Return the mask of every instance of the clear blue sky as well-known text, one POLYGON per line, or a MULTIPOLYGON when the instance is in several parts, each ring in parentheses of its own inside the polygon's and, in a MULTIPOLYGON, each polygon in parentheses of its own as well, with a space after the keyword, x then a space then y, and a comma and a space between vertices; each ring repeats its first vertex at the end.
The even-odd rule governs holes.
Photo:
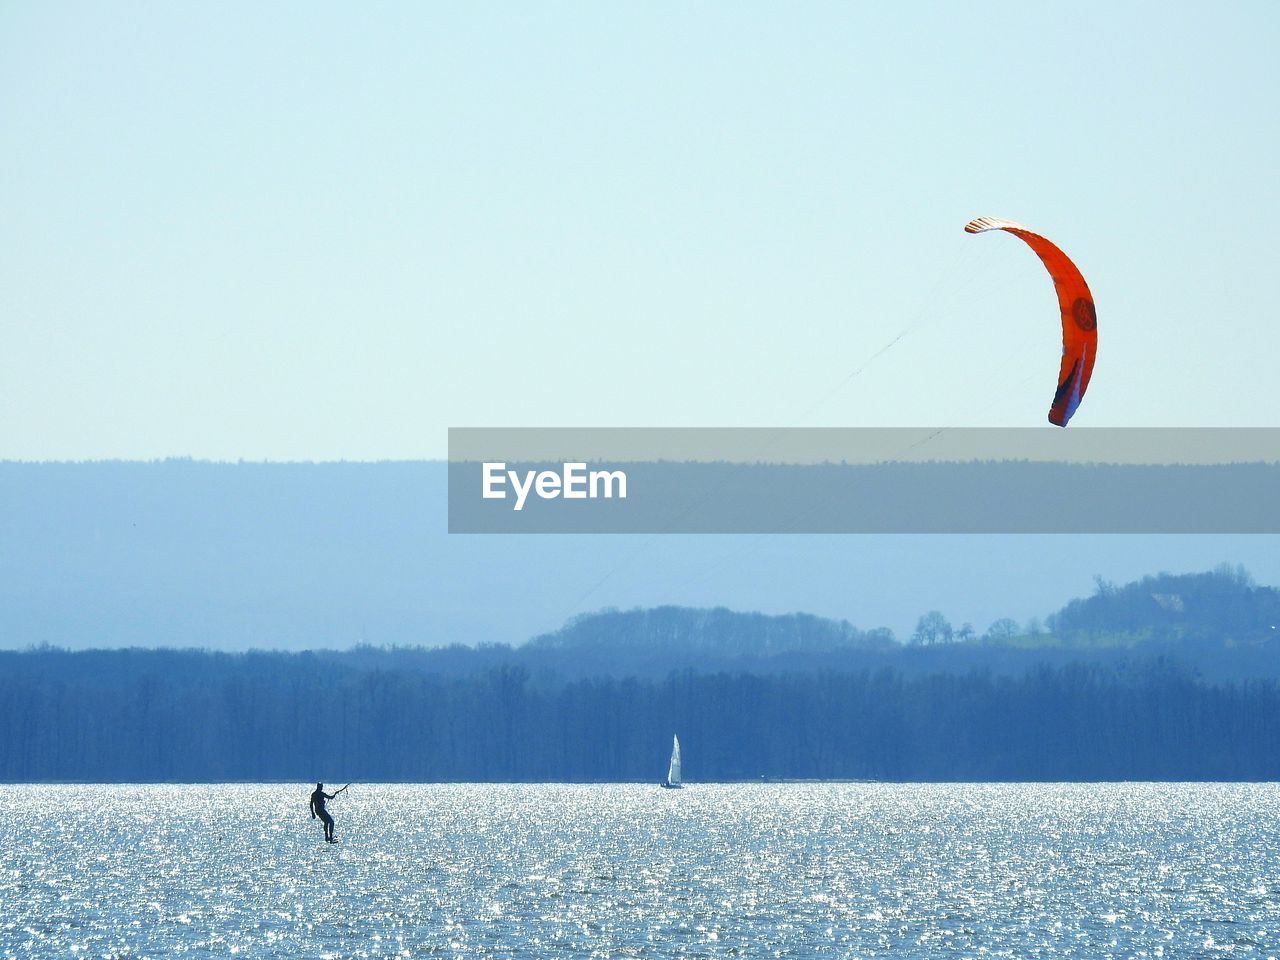
POLYGON ((961 225, 978 213, 1015 218, 1056 238, 1087 274, 1099 304, 1100 352, 1092 388, 1073 425, 1275 425, 1276 253, 1280 4, 1025 4, 186 4, 3 4, 0 19, 0 458, 352 459, 442 457, 448 425, 1042 425, 1058 367, 1053 292, 1029 252, 1008 236, 964 236, 961 225), (908 336, 842 388, 850 372, 904 328, 908 336))

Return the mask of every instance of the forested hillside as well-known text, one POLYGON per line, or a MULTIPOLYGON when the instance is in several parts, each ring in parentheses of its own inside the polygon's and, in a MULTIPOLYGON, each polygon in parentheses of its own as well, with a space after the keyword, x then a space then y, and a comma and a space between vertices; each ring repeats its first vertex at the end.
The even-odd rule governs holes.
POLYGON ((1118 588, 1101 582, 1094 596, 1070 603, 1041 626, 999 621, 980 634, 931 610, 904 644, 885 632, 799 614, 778 617, 672 607, 593 614, 518 647, 375 648, 309 653, 244 653, 130 649, 71 652, 48 648, 0 653, 0 780, 203 781, 276 779, 481 780, 650 780, 661 776, 672 732, 682 736, 689 779, 836 778, 913 779, 1274 779, 1280 776, 1280 682, 1275 589, 1257 586, 1239 569, 1198 575, 1150 577, 1118 588))
POLYGON ((1210 573, 1180 575, 1160 574, 1118 587, 1099 579, 1094 596, 1071 601, 1049 621, 1050 632, 1060 642, 1068 644, 1159 642, 1187 646, 1258 646, 1280 648, 1280 589, 1257 585, 1243 568, 1224 566, 1210 573))

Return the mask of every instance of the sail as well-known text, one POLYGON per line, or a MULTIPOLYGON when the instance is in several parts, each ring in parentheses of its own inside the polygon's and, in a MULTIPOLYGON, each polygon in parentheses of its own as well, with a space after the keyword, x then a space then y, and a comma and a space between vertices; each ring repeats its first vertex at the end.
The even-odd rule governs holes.
POLYGON ((672 786, 681 784, 681 763, 680 748, 678 737, 673 735, 673 749, 670 761, 667 783, 672 786))

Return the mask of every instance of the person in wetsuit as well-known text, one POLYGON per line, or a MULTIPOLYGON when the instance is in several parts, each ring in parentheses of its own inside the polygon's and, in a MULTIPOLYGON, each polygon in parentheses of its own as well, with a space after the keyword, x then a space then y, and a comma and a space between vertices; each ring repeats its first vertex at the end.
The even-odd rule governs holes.
POLYGON ((313 819, 318 817, 323 821, 325 838, 326 842, 336 842, 333 835, 334 821, 332 817, 327 811, 325 806, 328 799, 333 799, 336 794, 328 794, 323 791, 324 783, 317 783, 316 788, 310 796, 310 805, 311 815, 313 819))

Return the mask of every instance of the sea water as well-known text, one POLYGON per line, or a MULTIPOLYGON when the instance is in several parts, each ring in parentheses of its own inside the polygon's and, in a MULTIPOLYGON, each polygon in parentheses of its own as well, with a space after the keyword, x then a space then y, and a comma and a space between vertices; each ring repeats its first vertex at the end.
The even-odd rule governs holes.
POLYGON ((286 785, 0 786, 0 957, 684 957, 1163 957, 1280 955, 1280 786, 1175 784, 929 785, 848 784, 691 785, 677 792, 644 785, 355 785, 331 804, 340 843, 328 845, 307 807, 311 784, 286 785))

